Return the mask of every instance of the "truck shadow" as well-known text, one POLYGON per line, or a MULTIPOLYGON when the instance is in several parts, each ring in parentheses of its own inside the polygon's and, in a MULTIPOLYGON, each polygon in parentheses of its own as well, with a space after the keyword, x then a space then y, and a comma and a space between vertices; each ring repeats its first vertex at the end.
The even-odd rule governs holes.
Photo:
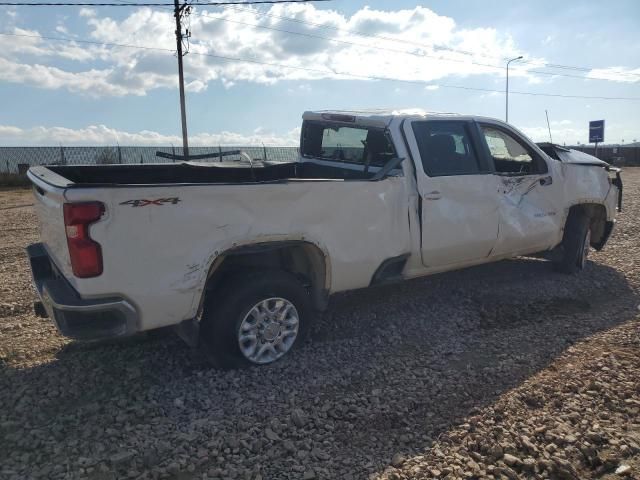
POLYGON ((215 370, 174 336, 161 332, 109 344, 71 344, 58 353, 56 362, 19 370, 0 364, 0 409, 11 421, 0 425, 0 457, 32 452, 47 438, 58 442, 58 458, 67 460, 73 473, 80 455, 107 467, 151 471, 190 457, 195 468, 192 479, 213 468, 224 472, 234 465, 235 452, 249 451, 261 466, 263 478, 270 478, 278 472, 291 472, 291 479, 302 476, 291 469, 303 462, 314 467, 320 479, 352 474, 355 479, 383 469, 395 453, 410 455, 428 448, 437 436, 548 365, 570 345, 626 321, 635 315, 639 297, 621 273, 607 266, 591 262, 581 275, 565 276, 553 273, 547 261, 519 259, 341 295, 334 297, 330 311, 314 325, 309 342, 285 360, 269 367, 227 372, 215 370), (107 460, 116 451, 115 443, 134 453, 126 465, 115 467, 107 460), (303 427, 292 422, 292 409, 301 408, 307 417, 303 427), (196 451, 222 452, 228 449, 223 462, 213 453, 196 461, 196 451), (352 460, 340 466, 333 463, 334 455, 343 457, 348 451, 352 460), (294 442, 295 452, 283 443, 284 438, 294 442), (263 436, 268 427, 274 435, 263 436), (79 455, 77 441, 84 445, 79 455))

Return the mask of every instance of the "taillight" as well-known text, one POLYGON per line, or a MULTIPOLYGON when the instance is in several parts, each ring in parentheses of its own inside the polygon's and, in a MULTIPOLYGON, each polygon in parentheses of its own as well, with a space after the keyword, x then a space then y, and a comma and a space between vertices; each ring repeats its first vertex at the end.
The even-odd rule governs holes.
POLYGON ((104 211, 104 205, 99 202, 84 202, 82 203, 67 203, 63 204, 64 219, 67 241, 73 273, 76 277, 85 278, 99 276, 103 270, 101 246, 89 237, 89 226, 101 218, 104 211))

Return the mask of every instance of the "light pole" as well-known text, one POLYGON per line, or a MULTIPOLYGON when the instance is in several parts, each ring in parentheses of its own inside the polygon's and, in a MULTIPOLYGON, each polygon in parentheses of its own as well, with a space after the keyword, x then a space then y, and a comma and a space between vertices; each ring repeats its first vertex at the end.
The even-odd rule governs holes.
POLYGON ((523 56, 518 56, 507 61, 506 68, 506 111, 505 120, 508 124, 508 104, 509 84, 509 64, 514 61, 519 60, 523 58, 523 56))

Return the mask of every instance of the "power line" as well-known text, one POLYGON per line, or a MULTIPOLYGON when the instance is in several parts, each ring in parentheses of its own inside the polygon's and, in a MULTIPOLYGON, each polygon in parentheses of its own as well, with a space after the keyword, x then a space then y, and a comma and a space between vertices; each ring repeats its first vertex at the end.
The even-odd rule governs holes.
MULTIPOLYGON (((256 64, 280 68, 285 68, 311 72, 363 79, 382 81, 388 81, 464 90, 504 94, 502 90, 463 86, 429 82, 430 81, 401 79, 390 77, 376 76, 307 67, 295 66, 244 58, 219 55, 192 51, 192 55, 204 56, 229 61, 256 64)), ((35 35, 19 34, 4 32, 0 32, 0 35, 20 37, 26 37, 74 43, 94 44, 95 45, 160 51, 175 53, 175 50, 167 48, 104 42, 35 35)), ((640 97, 619 97, 597 96, 568 95, 562 94, 519 91, 511 91, 512 94, 536 96, 583 99, 614 100, 639 101, 640 97)))
MULTIPOLYGON (((101 7, 105 6, 112 7, 163 7, 174 6, 174 3, 90 3, 86 2, 82 3, 62 2, 0 2, 0 7, 3 6, 76 6, 101 7)), ((246 5, 265 4, 296 3, 323 2, 333 1, 331 0, 263 0, 235 1, 231 0, 226 2, 212 2, 200 3, 197 5, 206 6, 246 5)))
MULTIPOLYGON (((432 58, 441 61, 475 65, 495 69, 502 71, 505 67, 501 66, 470 61, 459 59, 455 59, 438 56, 379 46, 360 43, 309 33, 287 30, 265 25, 260 25, 222 17, 209 15, 203 13, 195 12, 195 15, 222 21, 232 23, 280 32, 310 38, 320 39, 343 44, 358 46, 379 50, 388 51, 423 58, 432 58)), ((521 70, 530 74, 537 75, 558 76, 588 80, 613 81, 618 81, 610 78, 601 78, 550 72, 535 70, 521 70)))
POLYGON ((466 55, 479 56, 487 58, 495 58, 495 56, 490 56, 468 51, 455 49, 447 47, 426 44, 419 42, 403 39, 368 33, 356 30, 345 29, 331 25, 294 18, 256 10, 239 7, 229 6, 227 9, 239 11, 251 12, 259 16, 264 16, 302 24, 314 26, 320 28, 329 29, 354 35, 369 38, 373 38, 393 42, 408 44, 425 48, 432 48, 436 50, 443 50, 466 55))
POLYGON ((0 32, 0 35, 4 36, 8 36, 32 38, 42 39, 54 41, 59 41, 73 43, 91 44, 101 46, 106 46, 138 49, 143 50, 154 50, 175 53, 175 49, 137 45, 114 43, 96 41, 79 39, 72 39, 60 37, 55 37, 39 35, 33 35, 4 32, 0 32))
MULTIPOLYGON (((238 5, 324 2, 332 0, 263 0, 235 1, 231 0, 226 2, 212 2, 196 3, 197 6, 209 6, 226 7, 240 11, 246 11, 261 16, 265 16, 347 33, 357 36, 407 44, 468 55, 489 58, 495 57, 449 47, 430 45, 417 42, 353 30, 349 30, 325 24, 298 19, 250 9, 244 9, 238 5)), ((316 35, 290 31, 273 27, 259 25, 218 17, 214 17, 200 13, 196 13, 197 15, 250 26, 278 31, 291 34, 323 39, 344 43, 369 47, 422 57, 430 57, 445 61, 464 63, 470 63, 488 68, 501 69, 505 67, 500 66, 432 56, 382 47, 355 43, 316 35)), ((50 2, 43 3, 27 2, 1 2, 0 6, 117 6, 140 7, 168 7, 174 5, 167 3, 138 3, 122 2, 116 3, 90 3, 50 2)), ((614 79, 610 79, 532 70, 526 72, 537 75, 558 76, 590 80, 617 81, 614 79)), ((548 68, 581 71, 588 72, 596 69, 592 67, 581 67, 547 63, 541 66, 548 68)), ((640 77, 640 74, 632 72, 614 72, 618 75, 640 77)), ((523 60, 523 64, 540 66, 538 62, 534 62, 523 60)))
MULTIPOLYGON (((306 67, 292 66, 256 60, 202 53, 194 53, 196 54, 225 60, 258 64, 277 67, 294 69, 320 73, 325 73, 356 78, 383 81, 390 81, 448 88, 504 94, 504 91, 500 90, 435 83, 428 81, 400 79, 389 77, 374 76, 329 70, 315 69, 306 67)), ((594 96, 567 95, 559 94, 549 94, 533 92, 512 91, 509 93, 522 95, 587 99, 616 100, 636 100, 640 101, 640 97, 616 97, 594 96)))
MULTIPOLYGON (((503 71, 503 66, 449 58, 373 45, 358 43, 310 33, 292 31, 265 25, 260 25, 222 17, 214 16, 199 12, 194 12, 197 16, 263 29, 311 38, 321 39, 338 43, 363 47, 414 56, 421 58, 432 58, 441 61, 475 65, 503 71)), ((467 55, 476 55, 472 52, 461 51, 445 47, 431 46, 424 44, 371 34, 365 34, 328 25, 261 12, 256 10, 233 7, 229 7, 230 9, 283 19, 305 24, 327 28, 360 36, 395 41, 431 48, 450 51, 467 55)), ((613 82, 624 81, 623 77, 617 79, 593 77, 535 70, 521 70, 529 74, 536 75, 557 76, 589 80, 609 81, 613 82)), ((632 73, 618 72, 619 75, 637 75, 632 73)), ((532 62, 522 62, 524 63, 535 64, 532 62)), ((197 3, 192 6, 202 5, 197 3)))
MULTIPOLYGON (((497 57, 479 53, 447 47, 426 44, 414 41, 381 35, 367 33, 362 31, 345 29, 331 25, 294 18, 261 11, 234 6, 222 7, 228 9, 253 13, 259 16, 264 16, 306 25, 348 33, 352 35, 383 40, 386 41, 408 44, 425 48, 432 48, 435 50, 443 50, 470 56, 478 56, 488 58, 495 58, 497 57)), ((580 67, 548 63, 541 65, 537 62, 527 61, 523 60, 521 63, 549 68, 570 70, 583 71, 588 72, 596 68, 591 67, 580 67)), ((640 76, 640 73, 626 72, 617 72, 622 75, 640 76)), ((561 75, 548 72, 539 72, 551 75, 561 75)))

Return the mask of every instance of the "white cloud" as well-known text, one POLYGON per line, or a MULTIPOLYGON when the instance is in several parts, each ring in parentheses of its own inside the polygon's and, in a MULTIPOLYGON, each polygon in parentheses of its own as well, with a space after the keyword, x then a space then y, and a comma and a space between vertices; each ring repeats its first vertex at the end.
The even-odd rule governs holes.
MULTIPOLYGON (((392 77, 406 81, 437 82, 451 77, 492 76, 497 79, 504 75, 503 58, 524 54, 528 63, 514 64, 510 73, 531 83, 550 82, 554 77, 539 78, 528 71, 544 65, 547 61, 522 52, 509 34, 493 28, 462 28, 453 19, 421 6, 409 9, 383 10, 364 7, 349 16, 332 9, 318 8, 312 4, 281 4, 270 7, 267 17, 254 8, 227 8, 217 12, 196 9, 190 18, 191 52, 185 59, 185 77, 189 92, 203 92, 211 82, 220 82, 225 89, 242 82, 272 84, 285 79, 307 83, 313 80, 354 78, 340 73, 354 73, 362 77, 392 77), (289 22, 277 17, 287 17, 314 24, 289 22), (356 30, 375 37, 359 36, 348 32, 356 30), (229 59, 244 58, 254 62, 240 62, 229 59), (302 33, 296 36, 278 30, 302 33)), ((50 89, 62 89, 93 96, 144 95, 156 88, 176 88, 174 20, 171 9, 138 8, 123 18, 111 18, 96 9, 82 8, 78 14, 93 41, 152 47, 147 49, 56 42, 40 38, 21 37, 18 43, 11 37, 0 37, 0 60, 7 71, 0 70, 0 80, 50 89), (59 58, 73 61, 63 67, 54 62, 59 58)), ((629 82, 640 81, 640 69, 632 70, 614 67, 590 71, 589 76, 629 82)), ((39 35, 36 30, 14 28, 14 34, 39 35)), ((60 24, 57 30, 69 37, 75 35, 60 24)))
POLYGON ((189 92, 198 93, 206 90, 208 86, 208 85, 203 82, 199 80, 195 80, 185 85, 185 90, 189 92))
POLYGON ((65 71, 58 68, 37 64, 21 64, 0 58, 0 80, 11 82, 31 85, 46 89, 56 89, 63 88, 92 95, 102 94, 120 96, 130 93, 136 93, 131 89, 126 89, 121 85, 113 84, 108 80, 112 72, 108 70, 90 70, 78 73, 65 71))
POLYGON ((46 61, 50 59, 61 58, 79 62, 83 62, 97 58, 99 52, 105 52, 104 48, 96 46, 87 46, 79 44, 75 42, 57 42, 44 40, 37 31, 15 27, 12 29, 7 29, 14 35, 0 35, 0 59, 17 63, 22 63, 33 62, 34 57, 41 61, 46 61))
POLYGON ((586 77, 613 80, 628 83, 635 83, 640 82, 640 68, 630 69, 623 67, 609 67, 607 68, 591 69, 586 77))
MULTIPOLYGON (((0 144, 7 146, 33 146, 44 145, 83 146, 100 145, 146 145, 151 146, 182 145, 182 139, 181 135, 167 135, 152 131, 128 132, 115 129, 102 125, 93 125, 78 129, 73 129, 62 127, 37 127, 24 129, 8 125, 0 125, 0 144)), ((296 128, 282 135, 274 134, 258 128, 250 134, 245 134, 225 131, 217 133, 202 132, 189 136, 189 144, 193 146, 215 146, 219 145, 238 146, 296 146, 299 141, 300 128, 296 128)))
POLYGON ((95 9, 84 7, 82 7, 79 11, 79 16, 82 17, 92 18, 96 16, 97 15, 95 9))
MULTIPOLYGON (((273 16, 260 16, 257 9, 225 9, 220 12, 196 11, 191 17, 192 42, 190 55, 185 58, 185 77, 191 91, 203 91, 211 81, 220 81, 226 89, 240 82, 270 84, 283 80, 309 81, 324 78, 350 78, 339 73, 350 72, 365 76, 389 76, 412 81, 434 81, 445 77, 485 74, 503 75, 503 70, 470 64, 474 58, 481 63, 491 63, 487 55, 498 58, 519 53, 510 36, 489 28, 467 29, 457 27, 452 18, 439 15, 425 7, 400 10, 377 10, 365 7, 348 16, 331 9, 319 9, 310 4, 274 5, 268 12, 273 16), (251 59, 263 63, 288 65, 311 70, 302 70, 258 63, 230 61, 219 57, 251 59), (331 27, 326 29, 307 24, 286 22, 276 16, 290 17, 331 27), (350 34, 347 30, 356 30, 385 37, 385 39, 363 37, 350 34), (473 52, 472 57, 447 50, 452 48, 473 52), (298 32, 304 36, 283 33, 274 28, 298 32)), ((57 43, 38 38, 23 40, 20 47, 1 48, 9 42, 0 42, 0 55, 9 71, 0 74, 0 80, 26 83, 44 88, 60 88, 91 95, 143 95, 155 88, 174 88, 176 84, 174 21, 171 10, 144 8, 137 9, 122 19, 100 16, 97 10, 82 8, 78 14, 86 23, 92 39, 99 42, 149 46, 167 51, 57 43), (80 62, 101 61, 101 70, 71 68, 63 70, 52 63, 57 56, 80 62), (35 68, 48 72, 42 79, 31 73, 35 68), (51 76, 57 76, 61 81, 51 82, 51 76)), ((527 76, 526 70, 520 70, 513 75, 527 76)), ((38 31, 24 30, 27 34, 38 35, 38 31)))
MULTIPOLYGON (((554 127, 552 126, 551 130, 554 143, 559 144, 574 144, 579 141, 584 142, 588 132, 587 128, 582 129, 570 128, 566 127, 562 128, 554 127)), ((521 127, 520 129, 530 138, 535 142, 549 142, 549 131, 546 125, 545 126, 527 127, 521 127)))

